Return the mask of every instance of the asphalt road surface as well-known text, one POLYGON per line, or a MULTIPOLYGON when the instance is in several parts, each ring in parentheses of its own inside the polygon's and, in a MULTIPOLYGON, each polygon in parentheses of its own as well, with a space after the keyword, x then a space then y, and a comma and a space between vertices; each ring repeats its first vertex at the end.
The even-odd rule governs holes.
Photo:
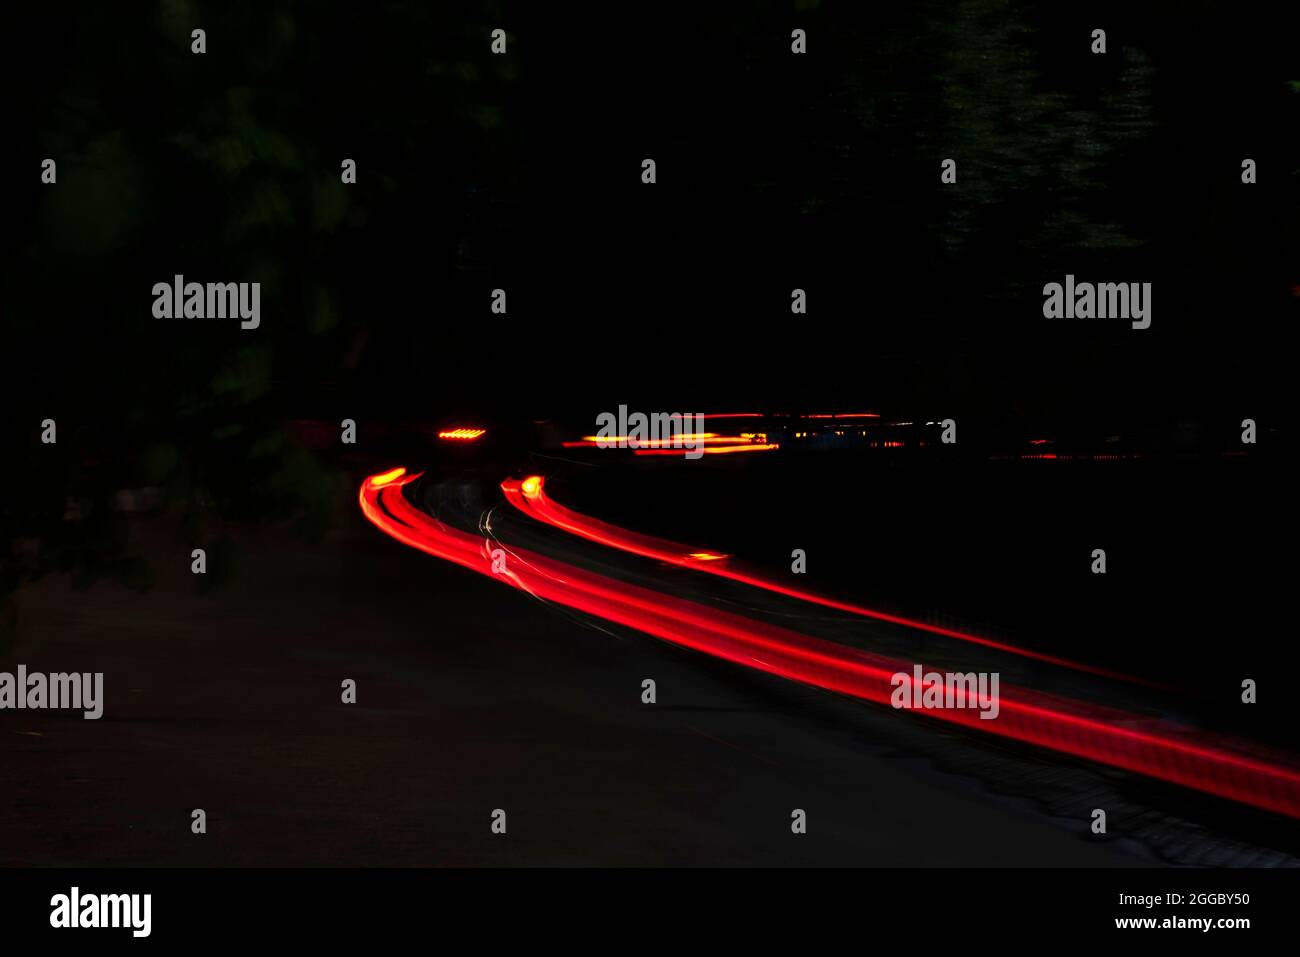
MULTIPOLYGON (((104 671, 106 714, 99 722, 64 713, 8 712, 0 716, 0 738, 7 783, 0 805, 0 865, 957 865, 1136 866, 1166 863, 1289 864, 1295 859, 1259 836, 1273 820, 1233 814, 1231 828, 1207 831, 1206 820, 1222 822, 1221 802, 1070 759, 956 730, 730 664, 536 600, 491 579, 431 558, 382 535, 353 507, 330 539, 310 547, 273 532, 233 529, 239 556, 234 581, 205 595, 195 593, 187 544, 162 520, 141 524, 139 544, 161 576, 152 591, 135 593, 103 585, 77 593, 61 578, 26 587, 19 595, 20 642, 12 657, 34 670, 104 671), (1108 808, 1108 835, 1089 833, 1090 810, 1108 808), (207 834, 189 831, 194 808, 207 811, 207 834), (791 834, 791 811, 807 812, 807 834, 791 834), (357 681, 358 703, 342 704, 340 684, 357 681), (507 811, 507 834, 491 833, 491 813, 507 811), (657 704, 640 701, 645 677, 657 682, 657 704)), ((492 520, 540 543, 549 532, 501 507, 492 520)))

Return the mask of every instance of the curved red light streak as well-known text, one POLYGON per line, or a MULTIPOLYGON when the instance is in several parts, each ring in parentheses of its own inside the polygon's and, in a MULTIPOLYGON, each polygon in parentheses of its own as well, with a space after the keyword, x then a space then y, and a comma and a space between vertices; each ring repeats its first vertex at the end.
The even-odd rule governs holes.
MULTIPOLYGON (((451 528, 411 505, 400 489, 420 476, 386 473, 364 480, 359 493, 360 507, 367 518, 388 535, 419 550, 501 580, 546 601, 552 601, 698 651, 782 677, 883 705, 891 700, 893 674, 910 672, 911 665, 609 578, 521 549, 511 549, 507 573, 495 574, 488 541, 451 528)), ((925 709, 921 715, 1114 766, 1300 819, 1300 774, 1294 769, 1189 740, 1187 730, 1156 720, 1005 685, 1001 689, 999 718, 982 721, 976 709, 925 709)))
POLYGON ((702 564, 699 558, 701 550, 623 529, 571 510, 548 497, 542 476, 531 476, 523 481, 529 484, 530 494, 522 494, 520 481, 510 479, 500 485, 508 502, 533 518, 588 540, 634 554, 707 573, 839 611, 984 646, 1023 657, 1104 677, 1142 684, 1130 676, 968 633, 840 601, 787 585, 745 568, 728 556, 716 556, 702 564))
POLYGON ((832 419, 836 420, 862 418, 880 418, 879 414, 868 412, 862 413, 841 413, 819 414, 805 414, 800 416, 800 418, 807 419, 832 419))

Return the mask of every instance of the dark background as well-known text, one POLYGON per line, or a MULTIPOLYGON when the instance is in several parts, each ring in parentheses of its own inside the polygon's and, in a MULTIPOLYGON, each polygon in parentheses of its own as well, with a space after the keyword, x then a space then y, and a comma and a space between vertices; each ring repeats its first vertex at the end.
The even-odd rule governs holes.
POLYGON ((628 19, 481 4, 388 4, 381 13, 347 4, 148 4, 128 14, 94 5, 46 4, 7 39, 17 95, 10 102, 13 216, 21 241, 7 276, 8 380, 31 377, 27 399, 157 430, 229 404, 324 417, 326 407, 377 415, 399 403, 530 416, 605 407, 836 404, 955 409, 989 421, 1020 417, 1121 424, 1232 420, 1280 398, 1290 357, 1274 345, 1295 308, 1296 196, 1292 139, 1300 96, 1287 84, 1285 40, 1255 14, 1216 4, 1012 4, 984 2, 659 7, 628 19), (150 287, 178 272, 199 280, 261 280, 265 326, 257 332, 152 319, 150 287), (1045 322, 1040 288, 1069 272, 1089 281, 1153 281, 1154 327, 1139 335, 1120 322, 1045 322), (33 189, 29 173, 48 155, 61 162, 58 188, 33 189), (487 35, 498 23, 510 30, 510 55, 490 56, 487 35), (790 289, 809 290, 809 316, 790 316, 790 289), (488 313, 490 289, 509 291, 509 317, 488 313), (789 30, 809 30, 810 54, 790 55, 789 30), (1108 29, 1108 54, 1089 53, 1093 25, 1108 29), (208 54, 189 53, 192 26, 208 30, 208 54), (339 183, 341 158, 359 162, 357 186, 339 183), (939 184, 942 158, 958 160, 958 184, 939 184), (640 184, 642 158, 657 159, 659 184, 640 184), (1242 158, 1259 162, 1259 183, 1240 184, 1242 158))
MULTIPOLYGON (((1028 438, 1048 436, 1081 453, 1125 451, 1187 460, 1150 479, 1077 468, 1042 485, 1037 462, 1007 484, 1010 465, 924 478, 974 498, 953 498, 947 521, 1024 516, 1035 546, 1009 545, 1016 555, 1079 546, 1040 521, 1045 506, 1109 542, 1135 535, 1117 569, 1176 567, 1164 607, 1179 608, 1188 565, 1224 594, 1225 619, 1273 593, 1292 511, 1280 495, 1292 432, 1281 411, 1294 361, 1284 331, 1297 313, 1296 92, 1282 23, 1218 4, 969 3, 662 6, 627 17, 487 4, 449 5, 148 4, 127 12, 89 4, 43 4, 9 31, 12 220, 20 240, 5 269, 5 538, 43 544, 9 556, 4 587, 55 568, 148 584, 107 504, 119 488, 149 486, 193 529, 228 519, 291 521, 308 536, 324 534, 339 508, 337 459, 301 448, 289 422, 359 420, 363 436, 458 414, 522 422, 558 415, 583 431, 601 410, 875 410, 895 419, 958 419, 962 460, 1026 451, 1028 438), (1041 287, 1070 271, 1081 280, 1153 282, 1153 326, 1138 332, 1123 321, 1043 320, 1041 287), (178 273, 199 281, 261 281, 263 326, 153 319, 151 285, 178 273), (1248 462, 1224 462, 1248 416, 1262 431, 1248 462), (509 55, 491 56, 487 37, 498 24, 509 30, 509 55), (56 187, 34 180, 46 155, 60 162, 56 187), (59 446, 38 443, 42 418, 59 422, 59 446), (789 30, 808 30, 809 54, 790 55, 789 30), (793 287, 809 291, 809 315, 789 314, 793 287), (508 292, 508 316, 489 313, 490 289, 508 292), (938 182, 943 157, 959 161, 955 187, 938 182), (339 183, 341 158, 358 161, 358 184, 339 183), (1259 183, 1240 183, 1241 158, 1258 161, 1259 183), (659 183, 640 183, 641 158, 657 160, 659 183), (1092 27, 1107 29, 1108 53, 1090 53, 1092 27), (193 27, 207 29, 208 53, 190 54, 193 27), (1023 508, 987 508, 985 495, 1008 495, 1023 508), (70 498, 83 503, 84 521, 64 521, 70 498)), ((947 586, 980 581, 962 556, 947 586)), ((996 528, 957 537, 991 549, 996 528)))
MULTIPOLYGON (((1241 675, 1293 675, 1289 588, 1294 523, 1289 329, 1300 305, 1294 34, 1259 12, 1219 3, 966 3, 697 5, 560 11, 538 4, 40 4, 6 29, 5 205, 16 242, 3 271, 4 448, 0 654, 25 636, 14 597, 23 584, 67 573, 77 588, 110 581, 153 595, 168 578, 114 498, 121 489, 151 488, 180 542, 211 542, 213 595, 250 572, 255 533, 287 533, 282 568, 314 576, 311 548, 356 530, 355 481, 391 451, 370 436, 452 416, 505 424, 555 417, 583 430, 604 410, 873 411, 901 419, 957 418, 960 444, 951 457, 889 462, 847 455, 803 463, 784 457, 717 480, 622 474, 584 490, 594 510, 636 528, 737 551, 779 568, 793 546, 810 550, 810 586, 993 628, 1015 639, 1186 682, 1231 700, 1241 675), (1081 281, 1153 282, 1153 324, 1143 332, 1122 321, 1045 321, 1040 289, 1070 271, 1081 281), (151 286, 178 273, 193 281, 261 281, 262 325, 153 319, 151 286), (1139 462, 989 461, 1045 434, 1091 455, 1117 434, 1139 462), (361 449, 309 448, 292 422, 360 422, 361 449), (1086 573, 1090 549, 1107 547, 1111 571, 1103 581, 1086 573), (1259 422, 1260 445, 1242 450, 1239 421, 1259 422), (509 55, 489 54, 489 32, 508 30, 509 55), (808 290, 809 315, 789 314, 793 287, 808 290), (493 287, 508 290, 508 316, 488 312, 493 287), (809 54, 789 54, 792 28, 808 30, 809 54), (43 418, 58 420, 58 446, 38 442, 43 418), (58 160, 58 185, 40 184, 40 161, 58 160), (357 185, 339 183, 342 158, 358 161, 357 185), (1108 53, 1089 53, 1093 27, 1107 29, 1108 53), (192 28, 207 30, 207 54, 190 54, 192 28), (939 183, 945 157, 958 161, 957 185, 939 183), (658 162, 658 184, 639 182, 644 157, 658 162), (1240 183, 1244 157, 1258 162, 1258 184, 1240 183)), ((1284 740, 1294 733, 1288 705, 1270 693, 1246 731, 1284 740)))

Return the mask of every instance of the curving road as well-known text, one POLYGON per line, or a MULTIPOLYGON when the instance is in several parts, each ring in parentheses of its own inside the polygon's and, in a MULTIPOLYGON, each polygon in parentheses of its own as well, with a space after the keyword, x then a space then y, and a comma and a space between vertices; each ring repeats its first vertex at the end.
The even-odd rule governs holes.
MULTIPOLYGON (((483 530, 473 533, 451 527, 412 504, 405 492, 422 477, 398 468, 366 478, 359 491, 360 508, 373 524, 404 544, 499 580, 531 595, 729 661, 795 681, 878 704, 890 703, 896 673, 911 673, 914 662, 865 651, 599 574, 530 550, 505 545, 483 530)), ((1300 773, 1280 760, 1252 755, 1243 743, 1215 738, 1168 720, 1002 683, 999 716, 983 721, 978 710, 945 708, 920 710, 923 717, 1018 741, 1159 779, 1300 819, 1300 773)), ((530 479, 502 486, 512 503, 538 518, 586 538, 649 557, 684 564, 761 587, 774 584, 723 564, 731 559, 705 552, 681 552, 680 547, 586 519, 543 497, 542 481, 530 479)), ((923 624, 846 605, 844 609, 915 628, 923 624)), ((781 593, 810 601, 803 593, 781 587, 781 593)), ((996 645, 962 633, 948 636, 996 645)), ((1024 654, 1024 650, 1002 645, 998 650, 1024 654)), ((1050 663, 1078 667, 1075 663, 1055 660, 1050 663)))

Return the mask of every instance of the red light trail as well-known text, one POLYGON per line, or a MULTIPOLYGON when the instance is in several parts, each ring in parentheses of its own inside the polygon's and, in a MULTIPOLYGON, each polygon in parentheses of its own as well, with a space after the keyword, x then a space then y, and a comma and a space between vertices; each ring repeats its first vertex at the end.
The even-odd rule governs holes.
MULTIPOLYGON (((758 452, 774 450, 780 448, 779 443, 741 443, 743 444, 705 445, 700 451, 707 455, 712 454, 729 454, 758 452)), ((635 454, 639 456, 662 455, 675 455, 681 458, 684 453, 678 449, 653 448, 636 449, 635 454)))
MULTIPOLYGON (((449 527, 409 503, 401 489, 418 477, 396 468, 364 480, 358 495, 365 516, 386 534, 424 552, 500 580, 545 601, 554 602, 686 647, 778 676, 878 704, 890 703, 893 674, 910 671, 913 663, 894 660, 593 573, 573 565, 520 549, 509 549, 508 571, 493 572, 492 541, 449 527)), ((1163 721, 1003 684, 998 719, 986 721, 973 709, 928 709, 917 714, 1110 765, 1300 819, 1300 772, 1220 746, 1193 741, 1188 729, 1163 721)), ((513 494, 526 496, 522 482, 513 494)))
POLYGON ((687 546, 641 534, 609 524, 574 511, 558 503, 547 494, 542 476, 531 476, 520 482, 511 478, 500 485, 508 502, 534 519, 591 541, 637 555, 693 569, 839 611, 980 645, 1047 663, 1118 680, 1136 681, 1129 676, 952 629, 839 601, 787 585, 743 567, 729 556, 711 555, 706 564, 701 564, 700 551, 687 546))
POLYGON ((565 441, 560 444, 565 448, 631 448, 637 456, 666 455, 684 456, 687 450, 683 443, 690 443, 694 450, 706 454, 727 454, 769 451, 780 448, 779 443, 769 443, 765 433, 742 433, 735 435, 729 435, 708 432, 704 433, 689 433, 658 439, 633 437, 624 435, 603 437, 597 436, 585 436, 578 440, 565 441))
POLYGON ((880 418, 878 413, 864 412, 862 413, 838 413, 816 414, 804 414, 799 417, 803 419, 824 419, 831 420, 854 419, 865 418, 876 419, 880 418))

